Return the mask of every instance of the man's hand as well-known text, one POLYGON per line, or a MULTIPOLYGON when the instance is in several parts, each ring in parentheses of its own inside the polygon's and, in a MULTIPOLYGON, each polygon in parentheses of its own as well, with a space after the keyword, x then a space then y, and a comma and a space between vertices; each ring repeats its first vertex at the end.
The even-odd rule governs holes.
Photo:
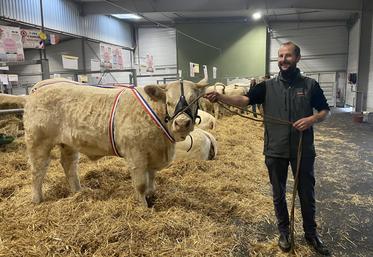
POLYGON ((312 116, 308 116, 310 117, 307 117, 300 119, 293 123, 293 127, 298 130, 301 131, 307 130, 309 128, 315 123, 317 122, 317 121, 316 117, 312 116))
POLYGON ((211 92, 210 92, 205 95, 204 98, 208 99, 210 102, 214 103, 218 101, 219 99, 220 101, 220 93, 219 93, 215 91, 211 92))

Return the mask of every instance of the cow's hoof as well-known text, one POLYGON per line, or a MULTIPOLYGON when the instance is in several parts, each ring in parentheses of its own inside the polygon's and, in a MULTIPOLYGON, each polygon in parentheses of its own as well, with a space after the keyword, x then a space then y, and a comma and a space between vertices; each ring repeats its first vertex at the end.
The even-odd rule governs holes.
POLYGON ((154 194, 146 196, 146 200, 148 207, 148 208, 152 208, 155 204, 156 200, 156 196, 157 195, 154 194))

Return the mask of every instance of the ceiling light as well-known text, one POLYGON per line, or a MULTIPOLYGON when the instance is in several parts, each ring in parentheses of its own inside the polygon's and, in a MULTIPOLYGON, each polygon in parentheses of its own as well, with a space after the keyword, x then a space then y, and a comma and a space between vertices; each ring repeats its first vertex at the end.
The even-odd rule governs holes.
POLYGON ((113 16, 120 19, 128 19, 137 20, 143 18, 138 15, 129 13, 130 14, 112 14, 112 16, 113 16))
POLYGON ((255 20, 259 20, 262 16, 263 15, 259 12, 255 12, 252 16, 253 19, 255 20))

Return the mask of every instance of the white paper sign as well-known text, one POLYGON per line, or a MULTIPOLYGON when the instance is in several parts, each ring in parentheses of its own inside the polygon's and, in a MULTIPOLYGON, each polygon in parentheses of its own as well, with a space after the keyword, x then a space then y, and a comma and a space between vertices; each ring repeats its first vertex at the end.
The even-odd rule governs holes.
POLYGON ((213 67, 213 79, 216 79, 217 77, 217 68, 215 67, 213 67))
POLYGON ((39 48, 40 42, 41 40, 38 34, 39 32, 38 30, 22 29, 21 28, 20 33, 22 37, 23 48, 39 48))
POLYGON ((100 61, 95 59, 91 59, 91 71, 100 71, 100 61))
POLYGON ((194 77, 195 73, 194 75, 194 63, 190 62, 190 77, 194 77))
POLYGON ((205 65, 203 65, 204 78, 208 78, 208 73, 207 66, 205 65))
POLYGON ((0 61, 7 62, 13 62, 24 61, 24 57, 23 46, 20 33, 20 29, 18 27, 0 26, 0 61))
POLYGON ((8 75, 6 74, 0 74, 0 82, 5 85, 8 85, 9 81, 8 83, 8 75))
POLYGON ((62 61, 64 70, 65 69, 73 69, 77 70, 78 68, 78 61, 79 57, 66 55, 62 55, 62 61))
POLYGON ((178 70, 178 74, 179 78, 182 78, 182 70, 178 70))
POLYGON ((8 81, 13 82, 18 82, 18 75, 16 74, 8 74, 8 81))

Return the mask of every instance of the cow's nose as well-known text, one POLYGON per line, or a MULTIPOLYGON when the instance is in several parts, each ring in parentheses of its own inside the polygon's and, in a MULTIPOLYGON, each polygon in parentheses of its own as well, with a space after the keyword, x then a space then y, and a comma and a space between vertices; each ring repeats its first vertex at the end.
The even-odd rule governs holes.
POLYGON ((175 123, 176 127, 180 129, 181 128, 189 128, 190 124, 191 124, 191 120, 190 119, 186 119, 184 120, 175 120, 175 123))

